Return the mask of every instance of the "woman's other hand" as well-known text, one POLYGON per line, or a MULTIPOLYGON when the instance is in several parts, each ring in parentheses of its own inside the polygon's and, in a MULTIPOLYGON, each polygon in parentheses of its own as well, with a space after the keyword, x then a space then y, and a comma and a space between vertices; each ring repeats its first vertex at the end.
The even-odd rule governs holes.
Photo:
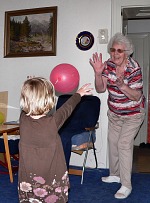
POLYGON ((124 77, 125 76, 122 76, 118 77, 115 83, 118 88, 121 88, 124 84, 124 79, 123 81, 124 77))

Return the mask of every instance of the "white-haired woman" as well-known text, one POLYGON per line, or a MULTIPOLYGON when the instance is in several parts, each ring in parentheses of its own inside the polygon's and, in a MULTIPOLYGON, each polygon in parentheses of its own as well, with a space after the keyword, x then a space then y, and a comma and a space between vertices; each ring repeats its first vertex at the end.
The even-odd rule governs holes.
POLYGON ((108 132, 109 154, 109 171, 110 175, 107 177, 102 177, 102 181, 108 183, 116 182, 121 183, 121 188, 115 193, 115 198, 122 199, 128 197, 132 190, 131 177, 133 154, 133 147, 134 139, 137 134, 142 123, 144 119, 145 114, 144 107, 144 102, 145 98, 143 94, 143 88, 142 73, 141 68, 137 62, 129 56, 133 53, 133 46, 129 39, 121 33, 116 33, 110 40, 108 44, 108 52, 110 55, 110 59, 109 59, 103 63, 102 60, 102 54, 94 53, 92 59, 90 59, 90 63, 94 69, 95 75, 95 87, 97 92, 100 93, 104 92, 108 89, 108 132))

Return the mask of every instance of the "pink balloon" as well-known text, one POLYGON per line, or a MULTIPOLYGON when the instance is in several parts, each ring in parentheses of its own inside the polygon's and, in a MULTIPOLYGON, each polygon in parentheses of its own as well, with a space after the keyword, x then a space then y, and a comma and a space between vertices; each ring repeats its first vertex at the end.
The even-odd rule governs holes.
POLYGON ((76 68, 73 66, 69 64, 63 63, 65 64, 60 64, 55 67, 54 68, 51 72, 50 76, 50 80, 54 86, 56 91, 62 93, 67 93, 71 92, 77 88, 79 84, 79 74, 76 68))

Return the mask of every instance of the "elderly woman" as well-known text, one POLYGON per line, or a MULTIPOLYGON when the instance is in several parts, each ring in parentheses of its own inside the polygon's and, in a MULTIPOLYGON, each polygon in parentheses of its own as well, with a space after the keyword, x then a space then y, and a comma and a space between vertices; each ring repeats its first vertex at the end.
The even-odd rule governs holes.
POLYGON ((129 196, 132 190, 131 180, 131 176, 133 155, 133 147, 134 139, 137 134, 144 119, 145 114, 144 109, 144 102, 145 98, 143 94, 143 88, 142 75, 141 68, 137 62, 129 56, 133 53, 133 46, 129 39, 125 36, 120 33, 116 33, 110 40, 108 44, 108 52, 110 55, 110 59, 103 63, 102 60, 102 54, 95 53, 90 61, 95 73, 95 87, 97 92, 100 93, 104 92, 108 89, 108 132, 109 154, 109 167, 110 175, 107 177, 102 177, 102 181, 108 183, 116 182, 121 184, 121 188, 115 193, 115 198, 119 199, 123 199, 129 196))

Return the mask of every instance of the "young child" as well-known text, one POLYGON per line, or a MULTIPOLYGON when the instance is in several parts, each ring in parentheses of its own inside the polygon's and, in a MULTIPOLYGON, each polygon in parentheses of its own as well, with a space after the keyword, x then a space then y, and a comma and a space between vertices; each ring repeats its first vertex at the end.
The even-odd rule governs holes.
POLYGON ((40 77, 35 77, 29 79, 25 81, 22 87, 21 92, 20 104, 22 111, 20 117, 20 131, 19 154, 19 166, 18 185, 19 201, 23 203, 27 202, 44 203, 66 203, 68 199, 69 180, 61 140, 58 131, 62 126, 68 117, 69 117, 76 106, 80 102, 82 95, 90 95, 92 88, 89 87, 90 84, 86 84, 81 88, 60 108, 51 116, 47 114, 50 110, 52 110, 55 104, 55 91, 53 85, 49 81, 44 78, 40 77))

